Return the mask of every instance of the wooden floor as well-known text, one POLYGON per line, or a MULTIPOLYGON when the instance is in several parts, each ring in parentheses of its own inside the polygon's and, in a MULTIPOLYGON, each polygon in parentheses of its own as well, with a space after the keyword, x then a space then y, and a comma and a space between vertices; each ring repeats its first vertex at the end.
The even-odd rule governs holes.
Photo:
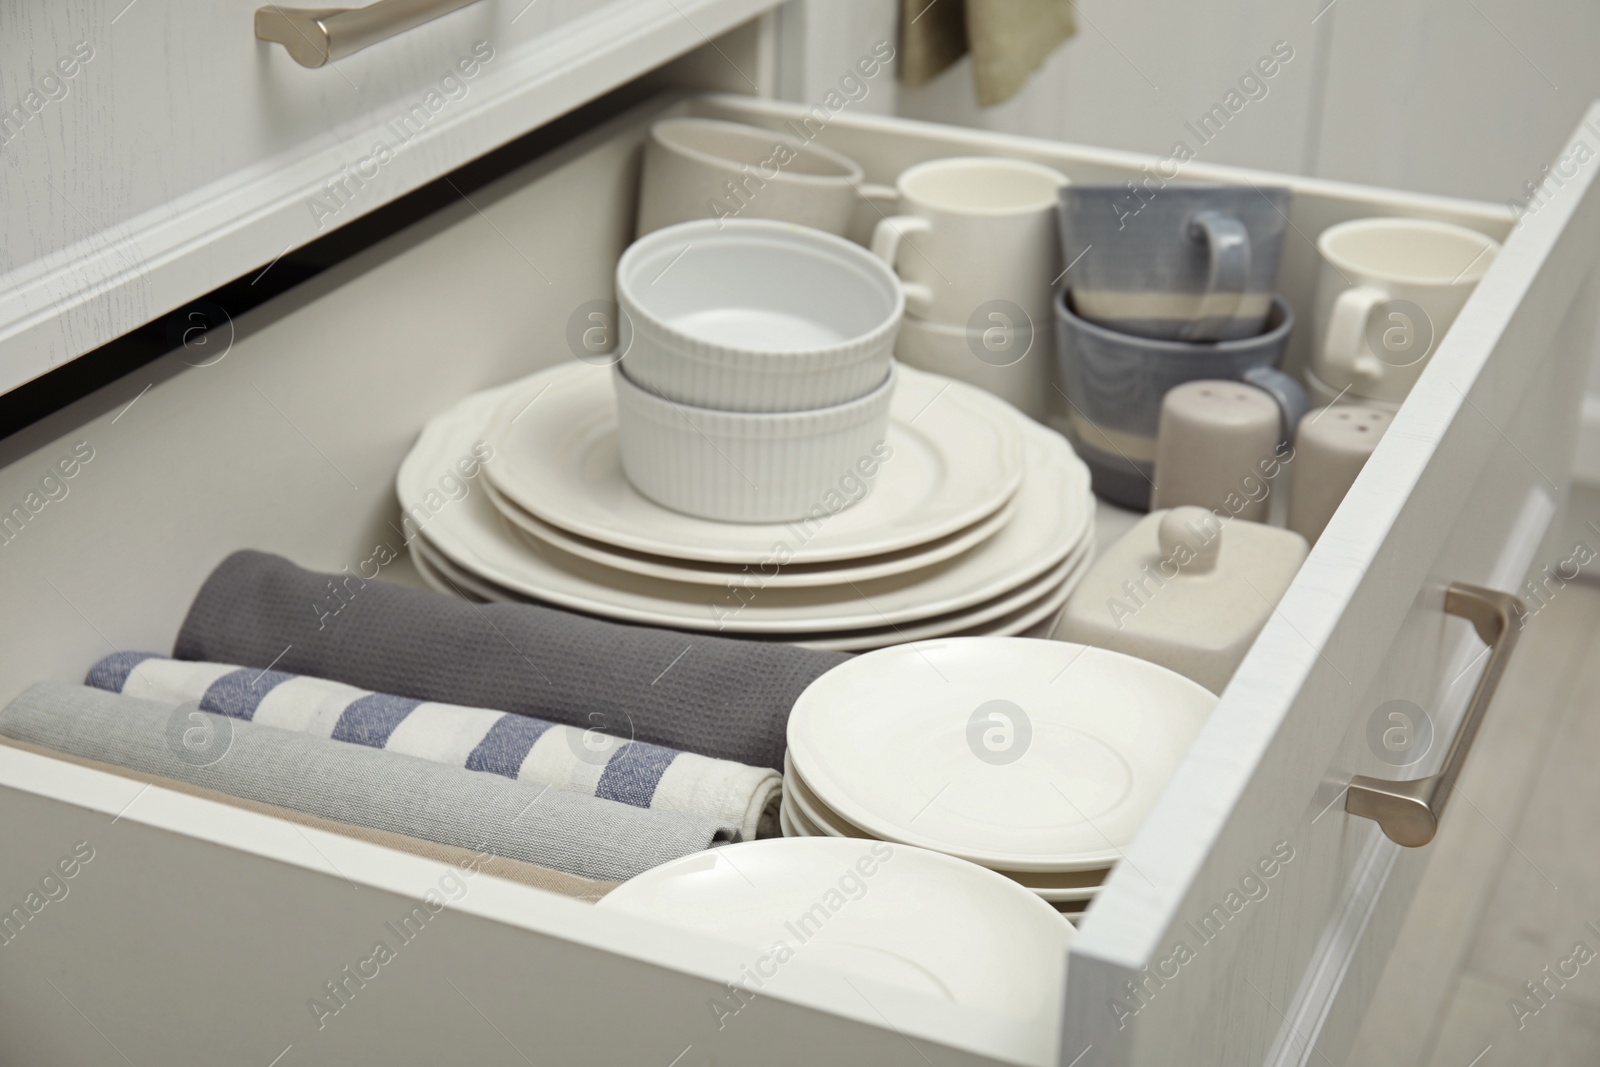
POLYGON ((1348 1063, 1362 1067, 1522 1067, 1600 1067, 1600 585, 1582 581, 1560 587, 1527 623, 1515 656, 1461 780, 1459 792, 1432 847, 1436 850, 1348 1063))

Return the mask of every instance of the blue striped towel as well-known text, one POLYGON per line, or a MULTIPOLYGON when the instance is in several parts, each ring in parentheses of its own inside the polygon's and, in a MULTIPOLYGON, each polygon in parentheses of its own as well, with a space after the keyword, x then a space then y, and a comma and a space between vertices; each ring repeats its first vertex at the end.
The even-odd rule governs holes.
POLYGON ((284 729, 399 753, 647 808, 710 816, 740 828, 743 840, 776 835, 781 776, 777 771, 689 753, 511 713, 382 694, 319 678, 205 662, 172 660, 150 653, 115 653, 92 666, 85 684, 125 696, 171 704, 198 702, 201 710, 284 729))

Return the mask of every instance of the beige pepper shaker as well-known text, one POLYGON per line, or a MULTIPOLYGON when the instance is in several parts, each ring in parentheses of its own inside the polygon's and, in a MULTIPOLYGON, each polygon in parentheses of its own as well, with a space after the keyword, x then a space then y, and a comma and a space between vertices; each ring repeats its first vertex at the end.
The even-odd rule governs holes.
POLYGON ((1164 395, 1159 419, 1152 510, 1192 505, 1226 512, 1249 521, 1264 522, 1268 514, 1268 464, 1276 471, 1273 458, 1282 430, 1280 407, 1270 394, 1252 385, 1230 380, 1195 380, 1173 388, 1164 395))
POLYGON ((1356 404, 1342 404, 1312 411, 1302 419, 1296 432, 1294 467, 1287 526, 1313 543, 1320 535, 1394 417, 1388 410, 1356 404))

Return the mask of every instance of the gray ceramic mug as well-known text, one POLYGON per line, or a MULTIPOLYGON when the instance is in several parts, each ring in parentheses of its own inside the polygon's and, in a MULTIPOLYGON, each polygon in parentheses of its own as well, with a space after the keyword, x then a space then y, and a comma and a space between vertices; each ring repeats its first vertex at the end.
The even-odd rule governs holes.
POLYGON ((1171 388, 1198 379, 1224 379, 1248 382, 1271 394, 1280 407, 1282 441, 1289 441, 1308 405, 1302 384, 1279 368, 1295 321, 1291 308, 1281 297, 1274 297, 1262 332, 1246 339, 1205 343, 1163 340, 1134 336, 1088 321, 1075 311, 1075 291, 1065 291, 1055 301, 1058 368, 1068 402, 1068 418, 1078 452, 1091 469, 1096 494, 1116 504, 1145 511, 1150 506, 1159 419, 1163 397, 1171 388))
POLYGON ((1287 188, 1172 182, 1162 186, 1070 185, 1062 189, 1060 221, 1064 254, 1078 312, 1088 319, 1137 336, 1184 341, 1232 340, 1260 334, 1270 311, 1291 194, 1287 188))

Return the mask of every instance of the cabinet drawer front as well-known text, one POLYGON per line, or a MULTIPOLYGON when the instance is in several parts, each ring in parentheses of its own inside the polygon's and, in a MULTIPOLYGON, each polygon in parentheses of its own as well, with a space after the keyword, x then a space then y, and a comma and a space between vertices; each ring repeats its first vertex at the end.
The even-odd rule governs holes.
POLYGON ((264 0, 179 0, 173 4, 98 0, 88 4, 9 3, 0 15, 0 68, 9 72, 0 106, 0 225, 0 391, 9 390, 401 195, 758 15, 776 0, 545 0, 472 4, 317 69, 302 68, 281 46, 256 39, 253 16, 264 0))
MULTIPOLYGON (((0 969, 0 1058, 29 1063, 80 1060, 100 1037, 72 1020, 90 1019, 135 1062, 269 1062, 288 1045, 308 1062, 348 1062, 358 1047, 424 1063, 436 1049, 539 1062, 957 1062, 1286 1063, 1341 1056, 1427 850, 1402 851, 1338 803, 1351 775, 1385 773, 1365 735, 1375 709, 1399 698, 1427 707, 1443 750, 1475 675, 1476 639, 1440 609, 1450 581, 1511 588, 1553 549, 1539 545, 1564 494, 1581 364, 1592 328, 1597 209, 1586 174, 1512 234, 1509 214, 1492 206, 1197 165, 1186 176, 1292 184, 1296 197, 1279 289, 1301 310, 1311 306, 1315 235, 1331 223, 1374 214, 1439 217, 1506 239, 1506 246, 1267 627, 1074 943, 1060 1031, 1027 1048, 998 1049, 974 1037, 985 1021, 953 1007, 850 986, 797 958, 784 986, 721 1028, 707 1004, 744 963, 738 950, 485 877, 449 914, 423 973, 367 990, 321 1029, 304 1002, 364 949, 365 927, 427 891, 439 866, 332 835, 303 835, 280 822, 34 757, 0 750, 0 834, 7 857, 0 900, 22 899, 34 879, 78 840, 106 841, 103 892, 85 879, 26 930, 38 966, 0 969), (187 919, 227 925, 219 945, 229 967, 269 961, 247 986, 194 977, 221 974, 217 949, 187 919), (204 1045, 186 1043, 191 1020, 203 1019, 204 1045)), ((630 237, 638 145, 651 119, 672 108, 777 127, 806 117, 801 108, 721 96, 640 108, 240 317, 225 356, 178 351, 0 444, 0 505, 23 500, 60 458, 85 445, 94 457, 0 549, 0 597, 11 610, 0 652, 0 700, 44 676, 71 681, 108 649, 167 648, 193 590, 228 551, 250 545, 333 571, 367 558, 391 533, 394 470, 426 417, 461 395, 566 359, 566 322, 585 303, 610 296, 613 264, 630 237)), ((1081 180, 1132 179, 1151 161, 1139 156, 839 113, 817 135, 883 181, 916 160, 951 154, 1018 154, 1081 180)), ((384 577, 415 581, 402 559, 384 577)))

